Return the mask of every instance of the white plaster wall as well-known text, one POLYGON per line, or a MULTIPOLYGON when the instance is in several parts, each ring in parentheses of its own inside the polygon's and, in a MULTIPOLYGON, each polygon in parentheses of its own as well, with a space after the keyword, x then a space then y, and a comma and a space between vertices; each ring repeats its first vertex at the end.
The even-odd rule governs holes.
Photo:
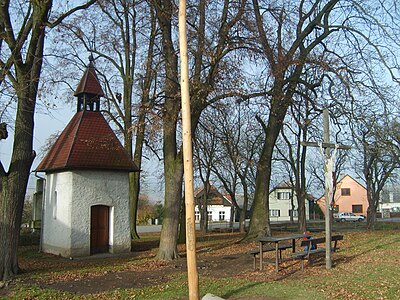
POLYGON ((42 228, 42 251, 64 256, 70 256, 69 250, 71 243, 71 201, 70 201, 72 193, 72 172, 63 172, 61 173, 48 174, 46 179, 45 200, 45 204, 43 213, 42 228), (55 203, 55 193, 57 193, 57 203, 55 203))
POLYGON ((90 208, 94 205, 105 205, 110 207, 110 224, 109 228, 110 232, 110 252, 114 253, 129 252, 131 244, 129 218, 129 175, 125 172, 101 171, 75 171, 73 174, 72 187, 72 198, 74 202, 71 221, 74 227, 71 233, 71 248, 72 256, 84 256, 90 254, 90 208))
POLYGON ((109 228, 109 251, 112 253, 129 252, 131 248, 129 217, 129 175, 125 172, 101 171, 79 171, 46 174, 45 207, 43 214, 42 251, 66 257, 90 256, 90 213, 92 205, 105 205, 110 207, 109 228), (54 202, 55 191, 57 195, 57 203, 54 202))

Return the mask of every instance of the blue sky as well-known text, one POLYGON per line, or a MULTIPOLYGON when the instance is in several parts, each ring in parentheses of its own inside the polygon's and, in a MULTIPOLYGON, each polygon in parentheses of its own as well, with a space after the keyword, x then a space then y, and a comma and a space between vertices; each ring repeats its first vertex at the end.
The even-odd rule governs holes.
MULTIPOLYGON (((35 118, 34 144, 33 147, 37 154, 50 136, 54 133, 63 130, 75 112, 71 105, 67 104, 59 105, 59 108, 51 111, 51 114, 36 113, 35 118)), ((8 130, 9 136, 7 139, 0 142, 0 159, 5 169, 8 170, 11 157, 14 133, 14 124, 8 124, 8 130)), ((33 192, 35 184, 33 174, 32 174, 28 189, 29 194, 33 192)), ((42 157, 37 156, 33 163, 32 170, 34 170, 39 163, 42 157)))
MULTIPOLYGON (((42 111, 38 111, 35 115, 35 120, 34 143, 33 147, 37 154, 37 156, 33 163, 32 169, 33 171, 40 162, 42 158, 39 154, 43 146, 51 135, 64 129, 76 111, 76 105, 75 102, 73 104, 59 103, 57 105, 58 109, 54 109, 45 115, 42 111)), ((162 172, 162 162, 152 161, 145 161, 142 169, 146 171, 145 180, 142 185, 142 192, 148 194, 150 198, 153 202, 163 200, 163 183, 159 176, 162 172)), ((7 139, 0 142, 0 159, 5 169, 8 170, 11 157, 12 147, 14 132, 13 128, 14 124, 9 124, 8 128, 9 136, 7 139)), ((32 172, 29 183, 27 193, 32 194, 35 189, 35 176, 32 172)))

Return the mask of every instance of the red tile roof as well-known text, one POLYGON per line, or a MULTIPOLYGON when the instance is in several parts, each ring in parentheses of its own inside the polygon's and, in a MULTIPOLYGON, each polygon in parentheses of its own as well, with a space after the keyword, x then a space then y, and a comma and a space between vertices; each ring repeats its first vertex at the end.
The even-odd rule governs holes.
POLYGON ((139 171, 100 112, 86 111, 81 111, 76 113, 59 137, 51 149, 38 166, 36 171, 41 171, 50 172, 63 170, 80 169, 99 169, 129 171, 139 171))
POLYGON ((104 93, 102 89, 98 79, 96 75, 94 66, 92 61, 91 61, 88 66, 81 79, 78 85, 74 94, 74 96, 78 96, 80 94, 84 93, 96 95, 102 97, 104 96, 104 93))
MULTIPOLYGON (((232 204, 232 200, 226 197, 220 193, 216 187, 212 186, 210 186, 210 188, 207 199, 207 205, 216 205, 231 206, 232 204)), ((205 191, 204 187, 201 189, 197 190, 197 192, 195 192, 195 200, 198 205, 202 200, 203 194, 204 196, 205 191)))

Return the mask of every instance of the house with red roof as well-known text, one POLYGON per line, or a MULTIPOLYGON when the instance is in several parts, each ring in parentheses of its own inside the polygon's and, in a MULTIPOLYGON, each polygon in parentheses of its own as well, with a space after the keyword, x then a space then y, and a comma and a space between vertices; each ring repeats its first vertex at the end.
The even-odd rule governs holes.
MULTIPOLYGON (((337 182, 334 194, 334 213, 351 212, 358 215, 367 215, 367 210, 369 206, 367 196, 367 189, 361 184, 356 180, 349 175, 345 175, 341 180, 337 182)), ((325 196, 321 196, 317 201, 317 203, 320 207, 324 215, 326 211, 325 206, 325 196)))
POLYGON ((129 173, 139 171, 100 111, 100 99, 104 94, 95 72, 93 61, 91 60, 74 94, 77 98, 77 111, 71 120, 37 168, 36 172, 45 172, 46 177, 45 184, 41 239, 41 251, 68 257, 87 256, 92 254, 108 252, 113 253, 129 252, 131 245, 129 213, 129 173))
MULTIPOLYGON (((208 221, 213 222, 229 222, 233 209, 232 201, 228 195, 224 195, 218 191, 217 187, 210 185, 207 194, 207 209, 208 221)), ((196 223, 200 222, 201 215, 200 208, 204 197, 206 192, 203 186, 202 188, 195 191, 195 221, 196 223)))

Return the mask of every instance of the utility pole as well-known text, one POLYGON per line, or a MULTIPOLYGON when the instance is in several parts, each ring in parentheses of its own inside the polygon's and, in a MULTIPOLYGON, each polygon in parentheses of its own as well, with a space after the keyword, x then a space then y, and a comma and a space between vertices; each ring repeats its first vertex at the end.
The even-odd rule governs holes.
POLYGON ((339 144, 334 144, 330 143, 330 132, 329 113, 328 109, 323 109, 323 128, 324 130, 323 143, 309 142, 302 142, 301 144, 304 146, 318 147, 320 148, 324 158, 324 167, 325 189, 325 231, 326 239, 325 243, 326 253, 326 268, 327 270, 331 269, 332 265, 331 254, 331 236, 332 226, 331 213, 332 211, 331 202, 333 198, 333 163, 335 158, 336 150, 339 149, 349 150, 352 147, 348 146, 339 144), (334 149, 333 153, 331 153, 331 149, 334 149))
POLYGON ((191 115, 189 89, 188 53, 187 48, 186 21, 186 0, 179 0, 179 39, 181 66, 181 78, 180 82, 181 88, 182 118, 183 138, 184 182, 185 202, 186 220, 186 241, 187 261, 188 277, 189 299, 192 300, 199 300, 199 288, 197 267, 196 252, 195 209, 194 195, 193 178, 193 161, 192 146, 191 123, 191 115))

